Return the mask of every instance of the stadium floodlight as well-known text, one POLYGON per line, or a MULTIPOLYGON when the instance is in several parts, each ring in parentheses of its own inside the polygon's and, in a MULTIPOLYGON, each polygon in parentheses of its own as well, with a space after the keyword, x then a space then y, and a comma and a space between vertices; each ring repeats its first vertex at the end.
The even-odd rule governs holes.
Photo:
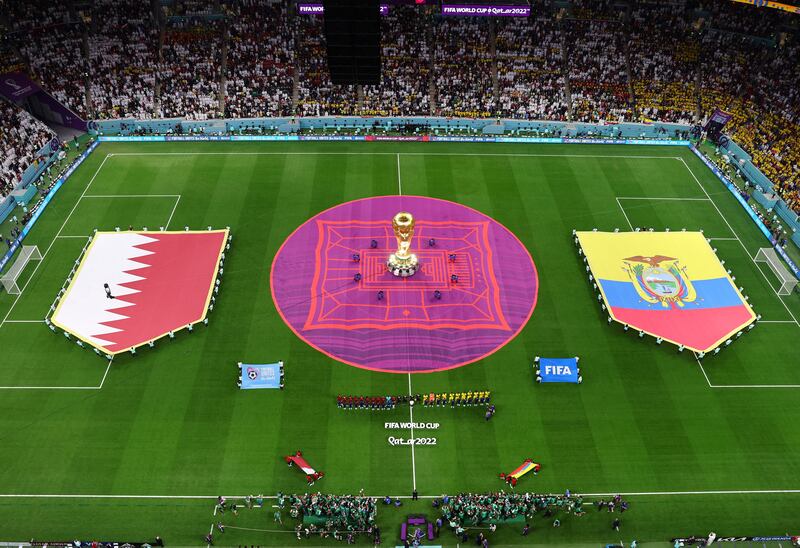
POLYGON ((19 255, 9 270, 0 278, 0 282, 10 295, 19 295, 21 291, 17 283, 18 279, 25 267, 30 261, 35 260, 41 261, 43 258, 37 246, 24 246, 23 244, 19 255))
POLYGON ((766 262, 772 271, 778 278, 780 283, 780 287, 777 291, 778 295, 790 295, 798 283, 798 279, 791 273, 780 259, 773 248, 760 248, 757 253, 754 259, 755 263, 766 262))

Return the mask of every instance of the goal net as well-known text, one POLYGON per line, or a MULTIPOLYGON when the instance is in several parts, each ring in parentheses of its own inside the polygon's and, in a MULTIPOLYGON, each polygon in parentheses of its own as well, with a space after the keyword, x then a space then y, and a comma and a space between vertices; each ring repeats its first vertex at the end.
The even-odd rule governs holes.
POLYGON ((798 279, 788 270, 773 248, 760 248, 754 258, 755 262, 762 262, 767 263, 771 270, 777 277, 780 283, 780 287, 777 292, 780 295, 790 295, 795 287, 798 283, 798 279))
POLYGON ((0 278, 0 282, 9 294, 15 295, 19 295, 21 292, 17 283, 18 278, 28 263, 33 260, 42 260, 42 256, 37 246, 25 246, 23 245, 20 252, 15 261, 6 273, 0 278))

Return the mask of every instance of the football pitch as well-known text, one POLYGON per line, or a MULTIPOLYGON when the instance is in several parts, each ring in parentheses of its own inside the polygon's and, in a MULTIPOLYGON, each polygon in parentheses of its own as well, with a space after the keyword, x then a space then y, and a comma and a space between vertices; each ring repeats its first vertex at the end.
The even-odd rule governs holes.
MULTIPOLYGON (((21 296, 0 295, 0 541, 89 539, 148 540, 160 534, 169 545, 198 545, 217 517, 212 515, 216 496, 307 492, 304 476, 284 463, 283 457, 298 450, 326 476, 310 488, 328 493, 409 496, 415 486, 423 498, 398 508, 378 506, 384 545, 393 545, 402 522, 412 512, 437 517, 428 497, 444 493, 497 491, 505 486, 498 477, 530 457, 543 465, 540 473, 522 478, 516 490, 543 493, 586 493, 588 502, 620 493, 631 503, 619 533, 611 529, 611 516, 590 507, 585 517, 563 516, 560 529, 536 517, 530 537, 521 537, 517 525, 499 526, 491 545, 553 544, 598 545, 613 542, 667 542, 671 537, 706 534, 767 536, 798 533, 797 510, 800 506, 800 345, 800 304, 796 295, 778 297, 774 274, 751 258, 767 243, 730 193, 690 150, 681 147, 655 146, 303 142, 305 143, 102 143, 60 190, 24 243, 37 245, 45 258, 27 266, 19 282, 21 296), (516 338, 480 361, 447 371, 419 374, 376 373, 338 362, 301 341, 285 324, 272 301, 269 276, 273 258, 289 235, 312 216, 347 201, 396 194, 439 198, 472 207, 508 227, 531 253, 538 275, 538 298, 531 318, 516 338), (225 262, 224 279, 208 324, 109 361, 51 332, 42 321, 92 232, 127 227, 176 230, 230 227, 234 242, 225 262), (703 230, 763 321, 718 355, 697 362, 693 354, 607 323, 574 245, 572 230, 629 230, 633 227, 703 230), (498 413, 487 423, 480 408, 413 408, 413 422, 439 423, 435 445, 395 446, 387 438, 410 435, 409 430, 387 430, 384 423, 410 421, 409 406, 378 412, 337 409, 337 394, 422 394, 490 389, 498 413), (237 390, 237 362, 266 363, 284 360, 287 384, 283 391, 237 390), (580 357, 582 385, 536 385, 531 366, 533 356, 580 357)), ((283 526, 273 523, 271 507, 223 517, 228 530, 214 539, 216 545, 318 545, 321 540, 295 541, 287 511, 283 526)), ((444 532, 439 544, 456 546, 456 536, 444 532)))

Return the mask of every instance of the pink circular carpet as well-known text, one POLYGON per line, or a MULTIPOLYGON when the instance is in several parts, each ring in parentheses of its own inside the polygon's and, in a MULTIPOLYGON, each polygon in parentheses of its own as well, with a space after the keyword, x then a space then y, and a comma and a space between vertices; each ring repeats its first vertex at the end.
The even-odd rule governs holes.
POLYGON ((506 344, 525 326, 536 304, 538 281, 536 269, 530 254, 514 234, 487 215, 453 202, 418 196, 384 196, 348 202, 322 212, 301 225, 284 241, 273 262, 270 280, 273 299, 281 317, 301 339, 334 359, 365 369, 397 373, 433 372, 458 367, 486 357, 506 344), (399 211, 409 211, 417 223, 411 248, 421 261, 420 271, 410 278, 397 278, 386 271, 385 258, 397 248, 390 219, 399 211), (450 280, 453 273, 458 277, 457 283, 450 280), (362 276, 358 282, 353 279, 358 272, 362 276), (438 289, 442 298, 434 298, 438 289))

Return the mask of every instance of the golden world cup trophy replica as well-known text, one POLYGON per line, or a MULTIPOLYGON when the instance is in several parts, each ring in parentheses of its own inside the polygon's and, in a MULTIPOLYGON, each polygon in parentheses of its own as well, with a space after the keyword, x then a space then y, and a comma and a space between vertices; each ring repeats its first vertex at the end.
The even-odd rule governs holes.
POLYGON ((419 262, 417 256, 409 251, 413 237, 415 221, 413 215, 407 212, 399 212, 392 218, 392 227, 398 243, 398 248, 396 252, 390 255, 387 261, 387 268, 394 276, 403 277, 409 277, 416 273, 419 267, 419 262))

